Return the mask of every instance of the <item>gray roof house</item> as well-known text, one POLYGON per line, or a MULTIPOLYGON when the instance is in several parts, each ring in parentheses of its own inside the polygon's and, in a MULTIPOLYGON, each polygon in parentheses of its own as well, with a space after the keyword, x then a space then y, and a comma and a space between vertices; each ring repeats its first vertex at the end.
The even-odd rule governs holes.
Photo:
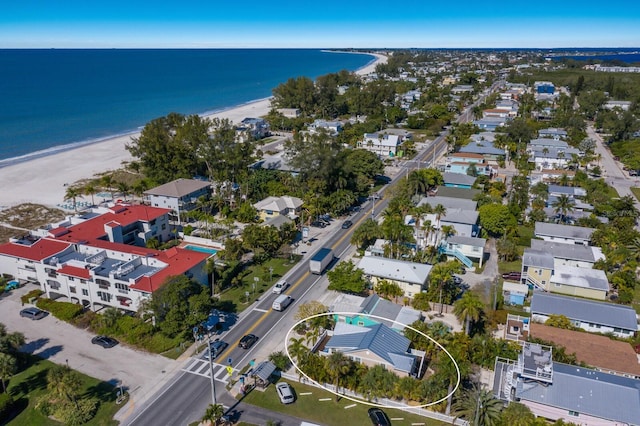
POLYGON ((427 204, 434 208, 439 204, 448 209, 456 209, 475 210, 478 202, 468 199, 456 198, 452 197, 440 196, 434 196, 432 197, 423 197, 417 205, 420 206, 427 204))
POLYGON ((492 143, 488 141, 473 141, 460 148, 459 152, 464 153, 473 153, 482 155, 487 160, 495 160, 501 156, 505 156, 505 150, 494 147, 492 143))
POLYGON ((373 284, 377 284, 379 280, 388 280, 396 283, 402 288, 406 296, 411 297, 426 288, 428 277, 432 267, 431 265, 404 261, 375 256, 364 256, 359 262, 357 266, 360 269, 369 277, 373 284))
POLYGON ((378 324, 366 327, 349 324, 342 322, 337 322, 334 329, 333 334, 325 345, 324 350, 329 353, 342 352, 345 356, 358 360, 368 366, 382 365, 386 368, 404 376, 415 375, 418 365, 416 356, 410 353, 410 340, 383 324, 378 324))
POLYGON ((376 294, 372 294, 366 297, 343 294, 341 294, 328 309, 332 312, 343 313, 351 313, 351 315, 338 315, 337 321, 341 321, 357 325, 371 325, 375 323, 382 323, 395 330, 400 331, 404 330, 404 325, 409 325, 418 320, 422 320, 422 313, 408 306, 402 306, 380 297, 376 294), (368 317, 366 315, 374 315, 374 316, 389 319, 387 320, 382 320, 378 318, 368 317), (366 314, 363 316, 358 314, 366 314))
POLYGON ((533 249, 529 248, 525 248, 523 255, 522 261, 523 267, 537 268, 541 268, 553 270, 554 268, 554 261, 553 257, 550 253, 543 251, 533 249))
POLYGON ((179 222, 181 213, 195 209, 197 206, 197 200, 201 197, 208 197, 211 193, 211 183, 207 181, 180 178, 148 190, 143 192, 144 198, 151 206, 171 209, 176 215, 179 222))
POLYGON ((464 174, 458 173, 444 172, 443 175, 443 179, 444 185, 450 187, 454 187, 471 188, 475 182, 476 177, 471 176, 464 174))
POLYGON ((604 258, 601 249, 597 247, 581 245, 571 245, 550 241, 531 239, 531 249, 549 253, 554 258, 555 266, 565 265, 572 266, 592 267, 597 260, 604 258))
POLYGON ((538 138, 549 138, 557 140, 564 140, 569 136, 566 130, 559 128, 549 128, 545 129, 538 130, 538 138))
POLYGON ((533 321, 544 322, 552 315, 563 315, 570 319, 575 327, 579 327, 589 332, 604 333, 611 333, 619 337, 625 338, 633 336, 638 330, 637 318, 635 310, 627 306, 553 294, 534 291, 531 301, 531 312, 533 321))
POLYGON ((547 241, 552 241, 561 243, 589 245, 593 232, 596 230, 592 228, 542 222, 536 222, 535 225, 534 235, 537 237, 547 241))
POLYGON ((514 397, 520 402, 530 407, 535 414, 539 414, 553 421, 562 418, 567 421, 583 424, 640 425, 640 380, 612 374, 581 367, 553 362, 553 384, 518 379, 514 397))

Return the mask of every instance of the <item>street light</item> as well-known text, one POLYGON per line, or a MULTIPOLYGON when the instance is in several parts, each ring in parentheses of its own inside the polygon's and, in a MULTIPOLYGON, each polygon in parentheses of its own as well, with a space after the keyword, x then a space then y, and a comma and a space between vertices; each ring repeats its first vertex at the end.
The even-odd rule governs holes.
POLYGON ((212 360, 213 358, 211 351, 211 339, 210 334, 211 333, 207 332, 207 339, 209 347, 208 350, 209 351, 208 356, 209 360, 210 380, 212 396, 212 403, 215 407, 216 403, 216 395, 214 379, 213 362, 212 360))

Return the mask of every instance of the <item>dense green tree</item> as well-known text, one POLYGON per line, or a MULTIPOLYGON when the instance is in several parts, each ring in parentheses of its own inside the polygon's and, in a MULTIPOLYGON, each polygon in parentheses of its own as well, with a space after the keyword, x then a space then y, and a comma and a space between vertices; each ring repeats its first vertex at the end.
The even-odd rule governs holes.
POLYGON ((505 233, 508 228, 516 225, 516 219, 512 214, 507 205, 501 204, 486 204, 478 209, 480 223, 485 231, 486 231, 493 236, 500 236, 505 233))
POLYGON ((536 418, 531 411, 526 405, 513 401, 512 400, 507 407, 502 410, 500 425, 505 426, 530 426, 535 424, 535 420, 536 418))
POLYGON ((396 283, 386 280, 380 280, 375 287, 375 291, 384 298, 394 298, 397 302, 397 298, 403 295, 405 293, 400 286, 396 283))
POLYGON ((569 318, 563 315, 550 314, 547 320, 545 321, 545 325, 549 325, 549 326, 571 330, 575 328, 569 318))
POLYGON ((217 423, 224 414, 225 410, 224 406, 221 404, 209 404, 201 420, 204 422, 207 421, 212 425, 217 425, 217 423))
POLYGON ((206 288, 185 276, 181 275, 168 278, 162 286, 154 291, 148 306, 151 311, 153 311, 156 323, 162 332, 170 337, 179 335, 190 336, 194 327, 199 325, 207 319, 212 308, 213 303, 206 288))
POLYGON ((272 104, 278 108, 298 108, 304 116, 309 115, 315 107, 316 101, 316 89, 313 81, 307 77, 299 77, 297 78, 291 78, 273 89, 273 97, 272 104))
POLYGON ((569 196, 565 194, 561 194, 552 204, 553 209, 556 214, 560 214, 561 218, 561 222, 564 223, 567 214, 573 212, 574 208, 574 202, 569 196))
POLYGON ((258 215, 258 213, 254 206, 250 202, 246 201, 240 204, 240 205, 234 213, 234 217, 240 222, 245 223, 250 223, 255 222, 258 215))
POLYGON ((587 119, 593 120, 595 116, 598 111, 606 101, 606 96, 603 91, 597 90, 591 90, 587 91, 583 91, 578 98, 578 102, 580 106, 580 109, 587 119))
POLYGON ((427 293, 417 293, 412 299, 412 307, 417 310, 426 311, 430 311, 429 296, 427 293))
POLYGON ((279 231, 275 226, 265 226, 254 224, 250 224, 243 229, 242 236, 243 240, 246 247, 255 251, 260 250, 267 256, 274 256, 283 244, 279 231))
POLYGON ((144 174, 157 184, 162 184, 177 178, 191 178, 197 171, 196 149, 199 143, 207 139, 208 121, 196 115, 188 117, 176 113, 172 113, 164 117, 155 119, 146 124, 138 137, 132 139, 131 143, 127 145, 127 149, 133 157, 137 158, 144 174))
POLYGON ((330 354, 326 361, 326 366, 329 374, 332 379, 332 382, 334 386, 336 400, 337 402, 339 397, 338 395, 340 384, 345 381, 345 377, 351 370, 353 365, 353 361, 342 353, 338 351, 330 354))
POLYGON ((327 273, 327 275, 329 282, 329 290, 333 290, 351 293, 362 294, 366 287, 366 282, 363 271, 355 266, 353 262, 349 261, 342 261, 335 268, 327 273))
MULTIPOLYGON (((454 283, 453 276, 454 273, 459 273, 461 269, 461 264, 457 261, 448 261, 450 262, 441 263, 434 265, 429 274, 428 280, 429 284, 427 293, 430 301, 446 304, 450 304, 456 299, 460 292, 460 288, 454 283)), ((440 308, 440 314, 442 311, 440 308)))

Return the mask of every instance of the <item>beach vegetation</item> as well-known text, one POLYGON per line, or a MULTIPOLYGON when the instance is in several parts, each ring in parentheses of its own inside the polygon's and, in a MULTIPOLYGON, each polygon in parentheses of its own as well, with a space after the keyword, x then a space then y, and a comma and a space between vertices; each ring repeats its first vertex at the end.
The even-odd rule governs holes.
POLYGON ((57 301, 46 298, 38 298, 36 302, 36 306, 41 309, 50 312, 55 317, 63 321, 69 322, 69 321, 83 313, 83 309, 82 305, 74 303, 57 301))

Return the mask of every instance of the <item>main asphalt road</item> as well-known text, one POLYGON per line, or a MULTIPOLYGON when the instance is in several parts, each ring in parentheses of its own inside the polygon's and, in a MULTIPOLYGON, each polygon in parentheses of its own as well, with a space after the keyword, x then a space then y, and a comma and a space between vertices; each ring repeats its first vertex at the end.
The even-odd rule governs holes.
MULTIPOLYGON (((238 403, 226 390, 225 385, 231 380, 226 367, 241 369, 251 361, 260 362, 255 356, 264 344, 283 348, 286 331, 294 322, 293 318, 297 305, 309 300, 315 300, 315 296, 326 289, 318 284, 325 277, 311 274, 308 268, 308 259, 295 266, 284 278, 292 285, 284 292, 295 300, 284 312, 272 311, 271 306, 277 295, 267 293, 227 331, 216 337, 228 343, 229 347, 215 359, 213 369, 216 402, 224 404, 235 416, 234 420, 263 423, 268 419, 279 421, 283 426, 298 426, 302 420, 238 403), (242 336, 249 333, 259 336, 260 340, 249 350, 239 348, 238 343, 242 336)), ((118 418, 123 425, 139 426, 186 425, 199 420, 213 399, 208 361, 201 355, 192 358, 182 370, 155 395, 140 406, 131 408, 128 413, 118 413, 118 418)), ((369 199, 351 219, 354 225, 345 231, 338 225, 312 248, 314 252, 323 246, 332 248, 337 259, 329 266, 330 270, 348 250, 353 230, 370 217, 377 217, 387 206, 390 198, 384 194, 419 164, 430 165, 447 150, 448 129, 427 146, 411 161, 407 161, 403 166, 405 171, 396 174, 392 181, 379 191, 380 199, 369 199)), ((458 122, 469 121, 471 108, 484 100, 483 96, 458 117, 458 122)))

